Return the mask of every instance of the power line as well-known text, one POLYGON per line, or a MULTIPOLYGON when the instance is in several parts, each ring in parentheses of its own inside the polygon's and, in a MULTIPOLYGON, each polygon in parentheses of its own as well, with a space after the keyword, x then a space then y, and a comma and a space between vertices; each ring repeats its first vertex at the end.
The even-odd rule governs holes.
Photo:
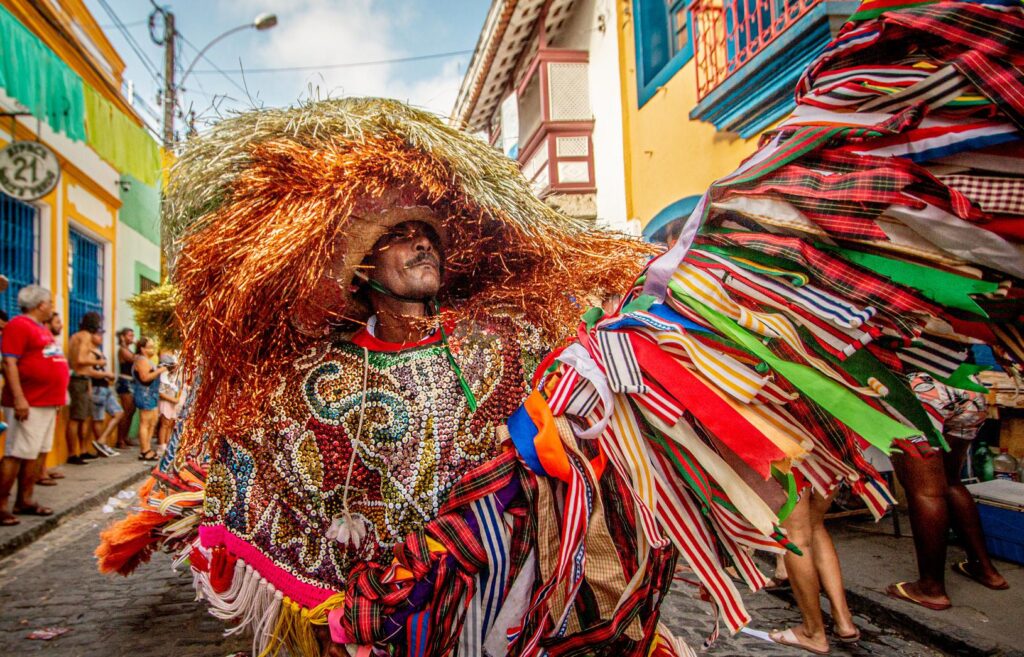
MULTIPOLYGON (((258 68, 246 69, 247 74, 286 72, 293 71, 315 71, 319 70, 349 68, 397 63, 402 63, 472 54, 474 50, 455 51, 429 54, 399 58, 369 61, 307 66, 258 68)), ((191 74, 209 74, 223 72, 219 70, 194 69, 191 74)))
MULTIPOLYGON (((140 26, 148 24, 148 19, 143 18, 139 20, 121 24, 127 28, 140 26)), ((117 24, 111 23, 109 24, 100 24, 99 27, 103 29, 107 29, 116 28, 117 24)))
POLYGON ((158 69, 141 48, 119 17, 105 0, 98 0, 98 2, 111 19, 115 26, 125 39, 130 47, 139 59, 143 66, 154 80, 155 82, 159 83, 161 79, 158 69))
MULTIPOLYGON (((214 70, 208 72, 217 72, 230 82, 242 93, 247 95, 246 90, 233 78, 226 72, 215 64, 209 57, 202 53, 201 59, 213 66, 214 70)), ((181 40, 198 53, 202 52, 199 49, 185 37, 179 33, 181 40)), ((198 72, 193 69, 193 73, 198 72)))

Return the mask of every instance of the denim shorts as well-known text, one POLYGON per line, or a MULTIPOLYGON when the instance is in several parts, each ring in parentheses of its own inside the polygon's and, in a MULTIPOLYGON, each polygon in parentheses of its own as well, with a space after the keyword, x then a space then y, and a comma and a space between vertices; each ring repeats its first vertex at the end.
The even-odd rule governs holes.
POLYGON ((111 387, 101 387, 93 386, 92 391, 92 412, 94 421, 102 421, 105 415, 112 417, 123 410, 114 391, 111 387))

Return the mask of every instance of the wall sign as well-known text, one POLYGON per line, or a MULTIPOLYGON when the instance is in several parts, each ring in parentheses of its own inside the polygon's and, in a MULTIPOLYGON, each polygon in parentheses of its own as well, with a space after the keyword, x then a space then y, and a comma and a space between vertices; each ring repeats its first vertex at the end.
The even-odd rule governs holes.
POLYGON ((34 201, 47 195, 55 188, 59 180, 61 171, 59 162, 52 150, 43 144, 35 141, 15 141, 0 151, 0 191, 21 201, 34 201))

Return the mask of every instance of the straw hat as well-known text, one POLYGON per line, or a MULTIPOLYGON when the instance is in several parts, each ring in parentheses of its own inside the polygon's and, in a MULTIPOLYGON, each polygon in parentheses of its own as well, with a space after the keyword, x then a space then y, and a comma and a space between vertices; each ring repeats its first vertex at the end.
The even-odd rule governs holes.
POLYGON ((596 230, 587 222, 565 216, 535 197, 515 163, 481 140, 444 124, 438 117, 391 99, 348 98, 306 103, 290 109, 260 109, 231 117, 188 141, 169 175, 164 221, 183 341, 183 357, 203 368, 204 383, 238 385, 271 377, 270 364, 281 366, 329 331, 366 321, 369 311, 353 294, 353 276, 379 237, 394 225, 413 219, 433 225, 445 243, 445 281, 438 301, 470 317, 505 307, 537 325, 552 340, 570 334, 585 309, 579 300, 628 289, 652 247, 627 236, 596 230))

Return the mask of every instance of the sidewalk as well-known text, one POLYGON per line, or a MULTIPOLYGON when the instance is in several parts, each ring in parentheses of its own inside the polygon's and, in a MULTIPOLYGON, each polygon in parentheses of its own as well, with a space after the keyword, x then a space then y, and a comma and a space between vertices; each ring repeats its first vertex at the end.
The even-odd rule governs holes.
POLYGON ((96 459, 84 466, 62 465, 59 469, 67 476, 52 487, 39 486, 35 487, 35 498, 41 504, 55 510, 54 515, 46 517, 20 516, 21 524, 9 527, 0 527, 0 558, 7 556, 54 529, 65 519, 105 500, 126 488, 134 488, 148 473, 154 464, 150 462, 145 463, 137 460, 135 449, 126 449, 117 457, 96 459))
MULTIPOLYGON (((891 519, 884 519, 878 523, 848 519, 832 521, 829 525, 841 562, 850 604, 855 613, 869 617, 875 623, 891 625, 913 634, 917 640, 933 645, 950 654, 978 656, 1024 656, 1024 567, 999 560, 996 565, 1012 587, 1007 591, 992 591, 947 569, 946 586, 954 606, 946 611, 934 611, 889 597, 884 591, 890 583, 917 579, 913 542, 909 534, 909 521, 905 514, 900 518, 904 534, 900 539, 893 535, 891 519)), ((966 557, 959 546, 950 546, 947 559, 949 566, 966 557)))

